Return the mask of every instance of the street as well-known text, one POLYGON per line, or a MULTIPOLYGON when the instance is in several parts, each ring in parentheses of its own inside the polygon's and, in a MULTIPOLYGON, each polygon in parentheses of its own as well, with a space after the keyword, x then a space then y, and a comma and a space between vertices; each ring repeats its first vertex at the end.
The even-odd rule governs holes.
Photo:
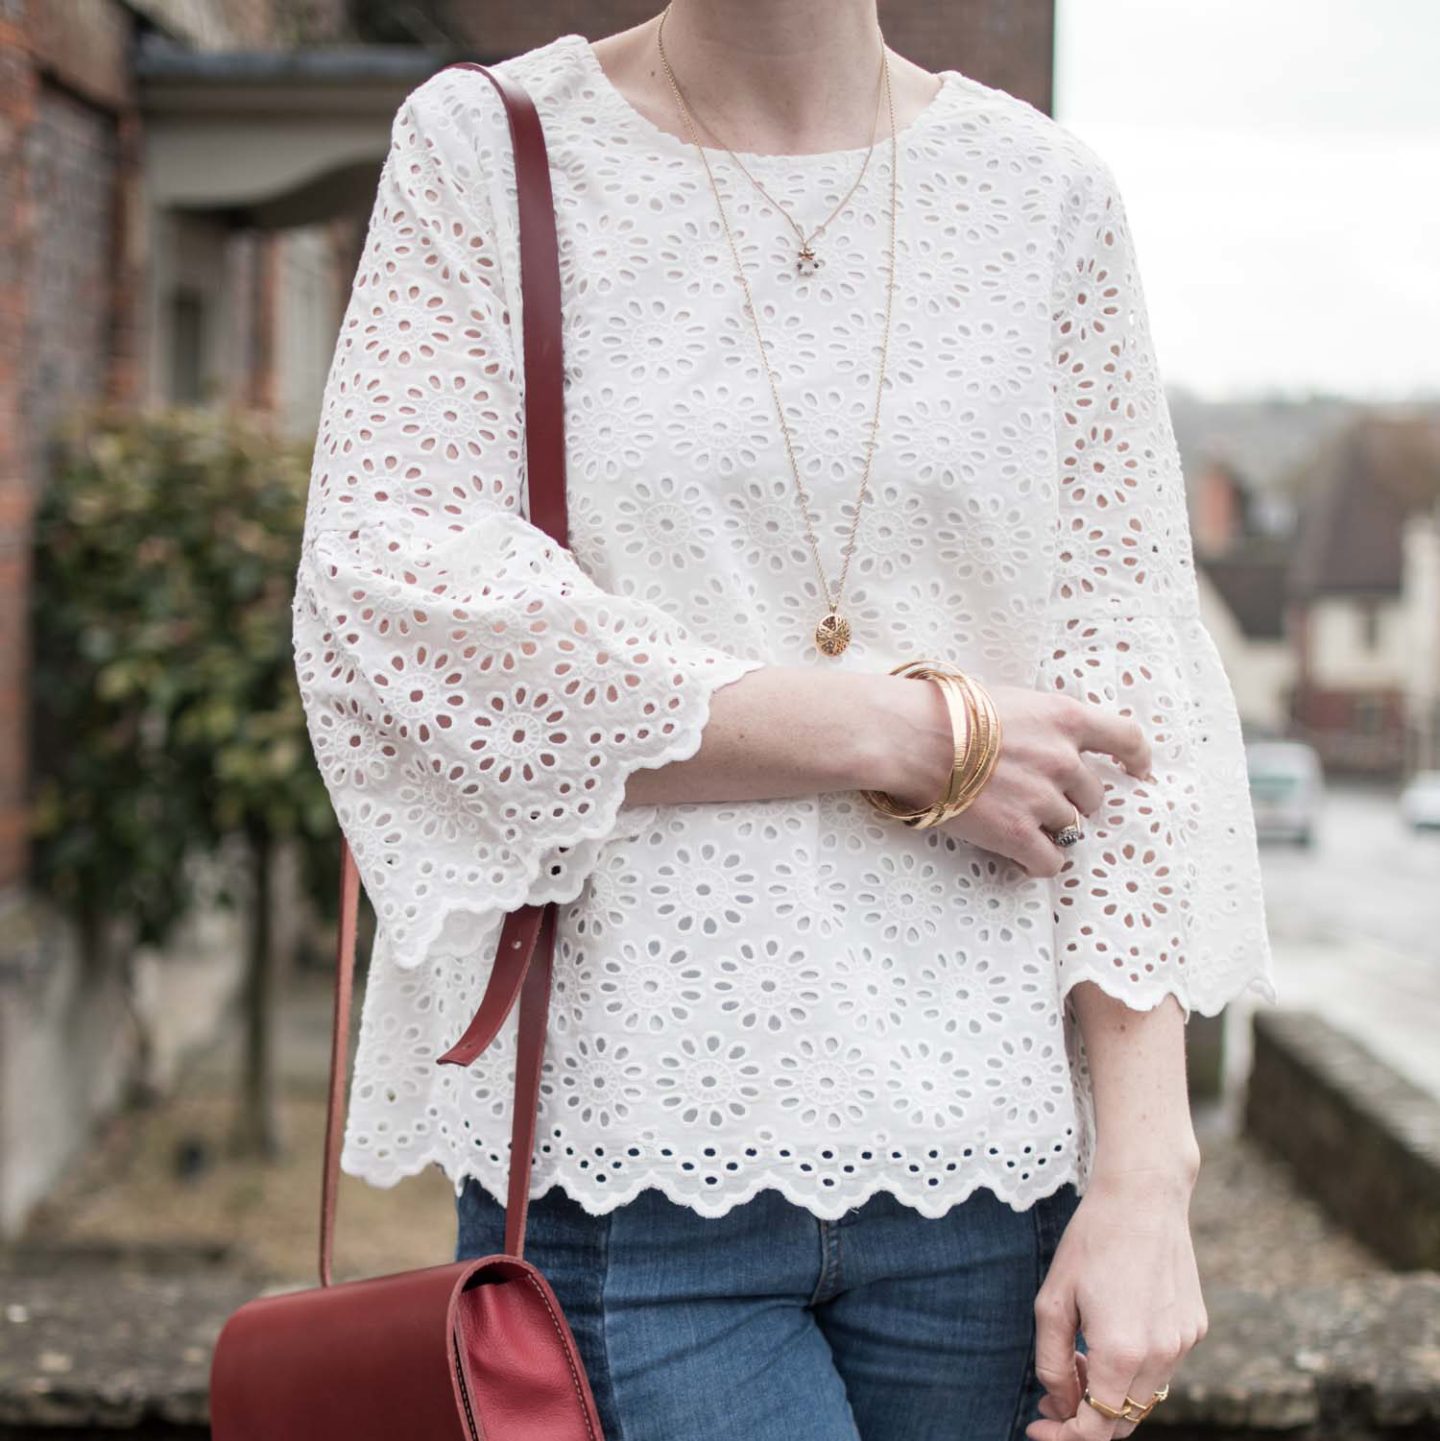
MULTIPOLYGON (((1401 822, 1393 789, 1331 782, 1313 848, 1262 842, 1261 858, 1279 1001, 1286 1008, 1313 1009, 1356 1037, 1413 1080, 1440 1096, 1440 863, 1440 831, 1413 831, 1401 822)), ((1255 1006, 1248 996, 1230 1006, 1229 1066, 1232 1082, 1248 1070, 1248 1016, 1255 1006)))

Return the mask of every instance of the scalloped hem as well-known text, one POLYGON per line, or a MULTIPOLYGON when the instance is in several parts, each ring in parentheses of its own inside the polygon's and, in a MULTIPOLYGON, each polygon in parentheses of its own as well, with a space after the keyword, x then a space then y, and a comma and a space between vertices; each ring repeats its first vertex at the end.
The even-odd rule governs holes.
MULTIPOLYGON (((384 950, 387 960, 402 970, 416 970, 429 961, 452 915, 487 916, 486 924, 497 935, 502 917, 526 904, 565 903, 578 897, 590 875, 588 867, 568 870, 550 886, 535 885, 552 850, 572 847, 618 834, 626 779, 637 770, 656 768, 693 757, 700 749, 715 692, 749 673, 772 663, 764 659, 731 657, 698 673, 709 683, 702 688, 695 711, 661 750, 634 761, 618 759, 618 783, 594 813, 565 836, 548 838, 544 846, 529 856, 513 883, 493 894, 484 905, 461 897, 435 902, 429 923, 402 948, 397 948, 388 927, 379 922, 378 929, 384 932, 384 950)), ((637 812, 654 811, 654 806, 634 807, 637 812)), ((476 936, 472 944, 479 946, 485 936, 476 936)))
MULTIPOLYGON (((558 1187, 591 1216, 604 1216, 647 1190, 657 1190, 670 1201, 709 1219, 719 1218, 768 1188, 780 1192, 786 1200, 821 1219, 835 1220, 877 1194, 886 1193, 930 1219, 936 1219, 983 1187, 1015 1211, 1024 1211, 1070 1182, 1081 1185, 1073 1153, 1062 1164, 1022 1186, 1007 1186, 1003 1175, 976 1173, 964 1179, 955 1176, 948 1187, 911 1188, 900 1176, 883 1176, 843 1192, 829 1188, 822 1192, 795 1184, 794 1173, 766 1168, 750 1174, 742 1186, 709 1196, 686 1191, 663 1173, 644 1171, 628 1187, 596 1192, 557 1172, 529 1194, 532 1202, 558 1187)), ((341 1168, 344 1173, 380 1189, 388 1189, 436 1164, 444 1173, 458 1198, 467 1179, 473 1179, 503 1203, 507 1187, 506 1174, 469 1169, 451 1152, 432 1149, 407 1161, 370 1165, 368 1159, 342 1155, 341 1168)))
POLYGON ((1091 981, 1109 996, 1138 1011, 1149 1011, 1170 995, 1180 1003, 1186 1023, 1194 1013, 1209 1017, 1217 1016, 1223 1008, 1242 995, 1253 993, 1257 999, 1272 1005, 1279 1004, 1279 995, 1268 960, 1235 982, 1226 984, 1200 994, 1176 985, 1173 981, 1160 978, 1139 982, 1101 967, 1083 965, 1067 971, 1061 982, 1059 994, 1062 1004, 1074 986, 1084 981, 1091 981))

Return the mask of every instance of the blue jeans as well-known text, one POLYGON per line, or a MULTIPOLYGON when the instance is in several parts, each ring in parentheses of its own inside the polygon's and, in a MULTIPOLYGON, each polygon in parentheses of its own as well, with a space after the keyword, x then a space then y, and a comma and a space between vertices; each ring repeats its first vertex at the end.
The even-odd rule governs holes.
MULTIPOLYGON (((557 1186, 530 1202, 524 1255, 550 1280, 576 1337, 608 1441, 690 1441, 730 1435, 752 1441, 1022 1441, 1043 1391, 1034 1374, 1034 1298, 1079 1197, 1070 1183, 1020 1212, 982 1188, 933 1219, 881 1192, 835 1220, 820 1220, 769 1188, 717 1218, 704 1218, 649 1188, 605 1216, 591 1216, 557 1186)), ((458 1198, 457 1260, 503 1251, 504 1207, 470 1177, 458 1198)))

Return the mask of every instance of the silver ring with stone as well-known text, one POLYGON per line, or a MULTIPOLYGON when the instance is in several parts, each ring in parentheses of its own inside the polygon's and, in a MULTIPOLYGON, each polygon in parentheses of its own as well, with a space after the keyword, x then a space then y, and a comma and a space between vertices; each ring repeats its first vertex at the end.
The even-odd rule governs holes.
POLYGON ((1074 844, 1083 837, 1083 832, 1080 826, 1080 814, 1077 807, 1072 804, 1074 812, 1074 821, 1057 830, 1052 831, 1047 828, 1041 827, 1057 846, 1066 847, 1074 844))

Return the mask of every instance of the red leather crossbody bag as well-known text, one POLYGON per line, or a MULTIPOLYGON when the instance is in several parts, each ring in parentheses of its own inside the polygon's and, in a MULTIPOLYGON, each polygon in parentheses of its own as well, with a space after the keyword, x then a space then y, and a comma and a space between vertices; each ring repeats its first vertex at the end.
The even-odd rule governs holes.
MULTIPOLYGON (((342 835, 339 939, 321 1206, 318 1288, 257 1297, 229 1316, 216 1343, 210 1374, 211 1435, 218 1441, 562 1441, 604 1441, 593 1397, 570 1327, 545 1276, 522 1256, 553 957, 556 904, 522 906, 505 917, 486 993, 462 1037, 437 1061, 468 1066, 492 1041, 518 1000, 517 1057, 503 1253, 334 1285, 331 1271, 360 883, 352 854, 342 835)), ((543 130, 533 101, 519 84, 473 62, 459 62, 489 79, 506 105, 517 183, 530 519, 563 545, 567 537, 560 288, 554 210, 543 130)))

